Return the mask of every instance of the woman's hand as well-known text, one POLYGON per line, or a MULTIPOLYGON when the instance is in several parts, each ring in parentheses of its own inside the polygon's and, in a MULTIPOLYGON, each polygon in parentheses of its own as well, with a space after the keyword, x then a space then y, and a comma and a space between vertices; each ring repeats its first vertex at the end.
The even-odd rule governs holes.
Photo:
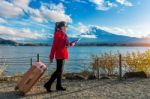
POLYGON ((78 40, 75 40, 71 42, 70 45, 71 46, 72 46, 76 45, 77 41, 78 40))
POLYGON ((72 43, 72 47, 73 46, 77 43, 73 42, 75 43, 72 43))

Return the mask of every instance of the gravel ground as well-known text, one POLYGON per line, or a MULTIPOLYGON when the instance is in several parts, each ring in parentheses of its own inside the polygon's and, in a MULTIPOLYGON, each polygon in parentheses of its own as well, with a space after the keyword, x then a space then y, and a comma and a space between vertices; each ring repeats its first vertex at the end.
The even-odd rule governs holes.
POLYGON ((150 99, 150 78, 146 79, 135 78, 133 79, 124 80, 120 81, 116 79, 95 80, 83 80, 85 81, 78 80, 63 80, 63 87, 64 85, 67 89, 67 91, 56 91, 55 88, 55 83, 53 84, 52 89, 55 92, 50 93, 46 93, 45 89, 43 87, 43 83, 38 83, 32 88, 30 92, 29 92, 24 96, 20 96, 18 92, 14 91, 14 86, 15 88, 16 83, 10 82, 0 83, 0 99, 150 99))

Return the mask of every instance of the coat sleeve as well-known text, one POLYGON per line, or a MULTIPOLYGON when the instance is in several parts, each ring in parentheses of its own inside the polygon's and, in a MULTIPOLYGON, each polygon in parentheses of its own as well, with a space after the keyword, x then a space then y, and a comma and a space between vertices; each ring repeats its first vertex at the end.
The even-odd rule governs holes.
POLYGON ((57 46, 59 42, 58 43, 59 37, 60 36, 56 33, 55 33, 53 38, 53 42, 50 53, 49 58, 50 59, 54 59, 55 54, 57 47, 57 46))
POLYGON ((66 44, 66 48, 67 47, 73 46, 72 45, 68 40, 67 38, 66 42, 65 46, 66 44))

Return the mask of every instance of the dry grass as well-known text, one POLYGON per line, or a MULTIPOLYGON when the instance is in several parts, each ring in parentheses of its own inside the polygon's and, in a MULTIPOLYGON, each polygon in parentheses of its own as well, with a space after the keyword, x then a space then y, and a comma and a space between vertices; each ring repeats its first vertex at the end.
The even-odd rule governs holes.
POLYGON ((142 53, 138 52, 127 53, 125 57, 125 59, 131 71, 136 71, 134 72, 138 71, 142 71, 146 72, 146 73, 149 77, 150 73, 150 50, 148 50, 142 53))
POLYGON ((117 55, 115 55, 110 52, 111 53, 105 53, 99 56, 95 55, 92 55, 92 60, 91 65, 94 72, 99 78, 100 74, 112 75, 114 73, 114 69, 117 67, 116 63, 118 59, 117 60, 117 55))
POLYGON ((8 65, 6 63, 6 59, 4 58, 0 58, 0 64, 1 62, 0 67, 0 76, 4 75, 4 71, 5 71, 8 65))
MULTIPOLYGON (((128 72, 133 71, 131 72, 143 71, 148 75, 146 76, 150 76, 150 50, 146 50, 146 51, 142 53, 138 51, 139 52, 129 52, 131 53, 127 52, 123 57, 122 55, 122 68, 127 68, 127 71, 124 72, 128 72)), ((91 65, 94 72, 97 76, 101 76, 99 75, 102 74, 111 75, 115 73, 114 71, 117 67, 118 69, 119 61, 119 55, 117 54, 107 53, 105 53, 99 56, 98 55, 94 55, 92 56, 92 60, 91 65)))

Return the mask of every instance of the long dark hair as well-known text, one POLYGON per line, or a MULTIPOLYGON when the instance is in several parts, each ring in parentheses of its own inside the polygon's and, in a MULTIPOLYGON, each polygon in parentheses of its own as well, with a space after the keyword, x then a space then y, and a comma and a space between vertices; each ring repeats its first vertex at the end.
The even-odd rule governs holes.
POLYGON ((55 25, 55 32, 57 32, 57 31, 62 29, 60 28, 66 25, 66 22, 64 21, 59 21, 61 22, 56 22, 55 25))

